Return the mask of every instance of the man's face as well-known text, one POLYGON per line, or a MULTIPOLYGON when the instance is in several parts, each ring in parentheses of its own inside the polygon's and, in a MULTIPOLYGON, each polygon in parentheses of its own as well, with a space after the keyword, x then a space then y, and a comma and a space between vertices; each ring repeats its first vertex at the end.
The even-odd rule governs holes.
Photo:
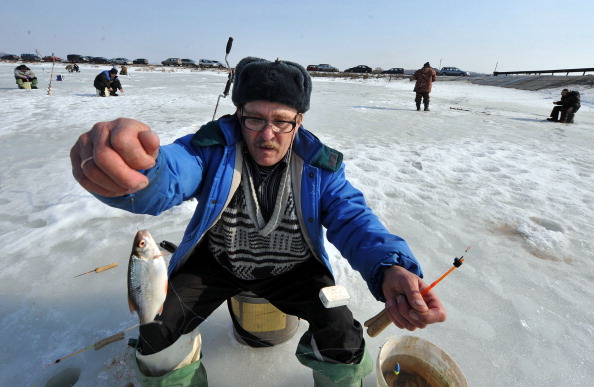
POLYGON ((562 91, 561 94, 563 96, 565 96, 569 93, 566 91, 562 91))
MULTIPOLYGON (((286 154, 302 122, 302 114, 297 114, 297 110, 286 105, 265 101, 253 101, 246 103, 243 107, 243 115, 270 121, 296 121, 296 126, 294 130, 288 133, 278 133, 274 131, 271 122, 261 131, 257 131, 248 129, 242 124, 241 126, 242 134, 247 146, 249 152, 259 166, 272 166, 279 162, 286 154)), ((237 108, 237 118, 241 119, 241 109, 237 108)))

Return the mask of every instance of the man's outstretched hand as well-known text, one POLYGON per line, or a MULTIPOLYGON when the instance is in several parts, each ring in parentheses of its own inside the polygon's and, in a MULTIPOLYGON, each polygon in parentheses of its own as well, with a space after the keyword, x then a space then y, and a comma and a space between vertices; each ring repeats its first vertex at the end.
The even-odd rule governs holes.
POLYGON ((93 193, 109 197, 114 197, 132 193, 142 189, 148 185, 148 178, 137 171, 153 167, 159 151, 160 140, 158 136, 145 124, 135 120, 124 118, 120 118, 113 121, 96 123, 90 131, 82 134, 71 149, 70 156, 74 177, 82 187, 93 193))

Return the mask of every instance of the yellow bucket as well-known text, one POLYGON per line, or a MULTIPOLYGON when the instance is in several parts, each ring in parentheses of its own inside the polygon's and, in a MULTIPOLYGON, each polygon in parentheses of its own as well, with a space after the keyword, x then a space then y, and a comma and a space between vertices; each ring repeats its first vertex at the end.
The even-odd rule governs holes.
POLYGON ((255 347, 269 347, 286 341, 292 338, 298 329, 299 319, 295 316, 285 314, 265 299, 257 296, 250 292, 243 292, 230 299, 228 303, 234 327, 234 336, 240 343, 255 347))
POLYGON ((413 336, 403 336, 399 338, 390 338, 381 348, 376 365, 377 387, 410 387, 414 386, 443 387, 469 387, 462 371, 454 360, 443 350, 429 341, 413 336), (393 371, 398 363, 399 373, 397 374, 393 371))
POLYGON ((23 82, 22 85, 23 85, 23 89, 31 89, 31 82, 23 82))

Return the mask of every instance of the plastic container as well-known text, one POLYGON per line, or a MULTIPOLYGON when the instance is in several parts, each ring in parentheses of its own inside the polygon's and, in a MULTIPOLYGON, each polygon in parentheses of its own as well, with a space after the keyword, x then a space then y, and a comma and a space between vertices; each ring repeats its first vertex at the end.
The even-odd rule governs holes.
POLYGON ((376 364, 377 387, 409 387, 416 386, 439 387, 469 387, 464 374, 455 361, 443 350, 429 341, 415 336, 403 336, 399 338, 391 338, 381 347, 376 364), (396 375, 394 371, 396 364, 399 364, 400 372, 396 375))
MULTIPOLYGON (((105 97, 109 97, 110 96, 110 92, 108 88, 105 88, 104 91, 104 95, 105 97)), ((98 89, 96 89, 96 95, 97 97, 101 96, 101 91, 98 89)))
POLYGON ((265 299, 257 296, 250 292, 243 292, 229 299, 228 304, 230 313, 233 320, 235 338, 241 343, 254 347, 269 347, 286 341, 292 338, 298 329, 299 319, 295 316, 285 314, 265 299))

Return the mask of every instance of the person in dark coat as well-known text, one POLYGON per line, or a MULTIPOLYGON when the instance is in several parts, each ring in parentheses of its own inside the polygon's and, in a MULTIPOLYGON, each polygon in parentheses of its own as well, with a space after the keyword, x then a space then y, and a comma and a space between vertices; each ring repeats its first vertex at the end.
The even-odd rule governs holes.
POLYGON ((573 123, 574 116, 581 106, 580 101, 580 93, 576 91, 572 91, 568 89, 563 89, 561 93, 561 100, 552 103, 556 105, 551 112, 550 117, 546 120, 554 122, 573 123))
POLYGON ((424 111, 429 111, 429 105, 430 99, 429 95, 431 91, 432 87, 432 82, 436 80, 436 73, 431 67, 430 63, 426 62, 422 68, 418 70, 414 73, 413 77, 416 81, 414 89, 416 93, 415 101, 417 110, 418 112, 420 110, 421 100, 424 104, 424 111))
POLYGON ((94 87, 98 90, 98 94, 103 97, 107 96, 105 95, 105 89, 109 89, 110 96, 118 96, 116 89, 123 93, 124 91, 120 82, 117 76, 118 72, 114 67, 110 70, 103 71, 97 75, 94 81, 94 87))

